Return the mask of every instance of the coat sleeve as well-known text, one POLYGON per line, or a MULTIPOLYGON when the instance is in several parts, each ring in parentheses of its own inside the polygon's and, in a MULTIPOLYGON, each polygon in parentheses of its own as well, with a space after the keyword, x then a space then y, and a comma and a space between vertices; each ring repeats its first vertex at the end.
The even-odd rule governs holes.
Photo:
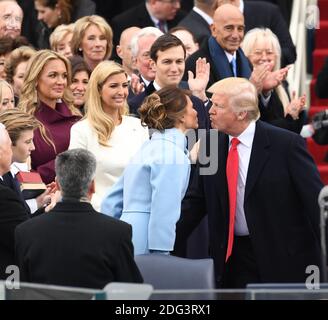
MULTIPOLYGON (((187 161, 182 159, 185 155, 179 159, 169 157, 172 161, 163 164, 153 163, 151 166, 150 180, 151 192, 151 199, 150 218, 148 228, 148 244, 150 250, 172 251, 174 246, 175 238, 175 226, 180 216, 181 208, 181 202, 185 193, 189 179, 190 171, 190 165, 187 161)), ((164 152, 170 152, 169 150, 164 152)))
POLYGON ((118 250, 117 255, 117 263, 115 273, 115 278, 117 282, 127 282, 142 283, 143 279, 137 266, 134 260, 134 251, 132 241, 132 229, 130 225, 126 224, 126 230, 121 232, 121 239, 118 250))
POLYGON ((88 142, 87 135, 88 131, 86 127, 82 126, 82 123, 78 122, 71 127, 70 136, 70 140, 69 149, 73 149, 78 148, 87 149, 87 140, 88 142))
POLYGON ((122 174, 118 181, 109 189, 102 201, 101 206, 101 212, 107 215, 109 215, 113 217, 118 219, 121 217, 123 209, 123 194, 124 178, 124 174, 122 174))
POLYGON ((299 197, 302 202, 303 211, 307 214, 307 219, 320 240, 319 229, 320 210, 318 203, 318 196, 320 191, 323 187, 323 184, 320 178, 319 173, 313 160, 309 153, 307 152, 304 141, 300 136, 295 136, 292 142, 293 145, 289 148, 289 167, 295 188, 300 197, 299 197))

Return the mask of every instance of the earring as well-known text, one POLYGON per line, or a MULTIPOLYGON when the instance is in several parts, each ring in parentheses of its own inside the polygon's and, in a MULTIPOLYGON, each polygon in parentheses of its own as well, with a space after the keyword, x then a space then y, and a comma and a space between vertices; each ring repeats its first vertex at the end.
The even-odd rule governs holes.
POLYGON ((82 48, 77 49, 81 52, 82 52, 82 48))

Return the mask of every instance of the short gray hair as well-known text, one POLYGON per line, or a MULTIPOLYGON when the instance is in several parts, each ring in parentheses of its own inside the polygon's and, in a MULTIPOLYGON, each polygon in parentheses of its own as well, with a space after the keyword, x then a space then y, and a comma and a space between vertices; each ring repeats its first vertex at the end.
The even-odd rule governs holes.
POLYGON ((83 198, 87 196, 90 185, 95 176, 96 168, 96 159, 94 155, 89 151, 84 149, 78 148, 79 149, 74 149, 63 152, 57 155, 55 162, 55 167, 57 179, 59 184, 61 188, 63 198, 70 198, 79 199, 83 198))
POLYGON ((140 38, 151 36, 157 37, 156 38, 156 39, 162 35, 163 35, 163 32, 158 29, 154 27, 144 27, 146 28, 142 28, 137 34, 132 37, 130 45, 131 45, 131 53, 134 58, 136 58, 139 52, 139 45, 138 43, 140 38))

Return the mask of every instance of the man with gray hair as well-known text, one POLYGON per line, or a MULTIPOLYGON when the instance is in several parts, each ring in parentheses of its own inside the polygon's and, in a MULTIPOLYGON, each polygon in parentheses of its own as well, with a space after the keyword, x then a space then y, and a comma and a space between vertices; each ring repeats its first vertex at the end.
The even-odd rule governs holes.
POLYGON ((200 142, 200 160, 210 149, 210 161, 217 164, 218 170, 212 174, 206 171, 206 165, 199 162, 192 182, 183 201, 181 218, 177 225, 175 251, 180 255, 189 234, 207 212, 209 225, 210 251, 215 263, 217 287, 242 288, 249 283, 300 282, 305 283, 307 276, 307 266, 312 265, 320 267, 320 244, 318 195, 323 186, 317 169, 305 146, 304 141, 300 136, 292 132, 272 126, 258 119, 259 115, 256 89, 248 79, 232 77, 224 79, 212 85, 208 91, 212 93, 212 105, 209 111, 212 129, 208 134, 206 141, 200 142))
POLYGON ((23 11, 20 7, 15 0, 0 0, 0 38, 7 37, 15 38, 21 35, 21 31, 23 19, 23 11))
POLYGON ((83 149, 74 149, 63 152, 57 156, 55 164, 56 174, 56 184, 61 193, 62 199, 49 214, 37 217, 20 225, 15 231, 15 243, 16 255, 22 281, 59 285, 94 288, 102 288, 110 282, 142 282, 142 277, 134 261, 131 226, 126 223, 104 215, 94 210, 89 202, 95 190, 94 178, 96 169, 96 160, 92 153, 83 149))

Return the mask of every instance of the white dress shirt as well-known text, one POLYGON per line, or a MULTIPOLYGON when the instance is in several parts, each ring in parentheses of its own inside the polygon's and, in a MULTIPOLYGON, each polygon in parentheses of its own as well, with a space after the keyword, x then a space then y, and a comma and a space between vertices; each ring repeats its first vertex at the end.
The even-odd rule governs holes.
POLYGON ((207 14, 203 11, 196 7, 195 8, 194 6, 192 10, 199 14, 209 25, 213 24, 213 18, 207 14))
MULTIPOLYGON (((240 142, 237 146, 238 153, 239 157, 239 170, 237 188, 237 196, 236 213, 234 229, 234 234, 238 236, 242 236, 249 235, 249 232, 245 216, 244 207, 244 199, 246 182, 248 170, 254 137, 255 131, 255 121, 252 121, 246 129, 237 137, 240 142)), ((231 141, 233 137, 229 135, 229 146, 231 146, 231 141)))

